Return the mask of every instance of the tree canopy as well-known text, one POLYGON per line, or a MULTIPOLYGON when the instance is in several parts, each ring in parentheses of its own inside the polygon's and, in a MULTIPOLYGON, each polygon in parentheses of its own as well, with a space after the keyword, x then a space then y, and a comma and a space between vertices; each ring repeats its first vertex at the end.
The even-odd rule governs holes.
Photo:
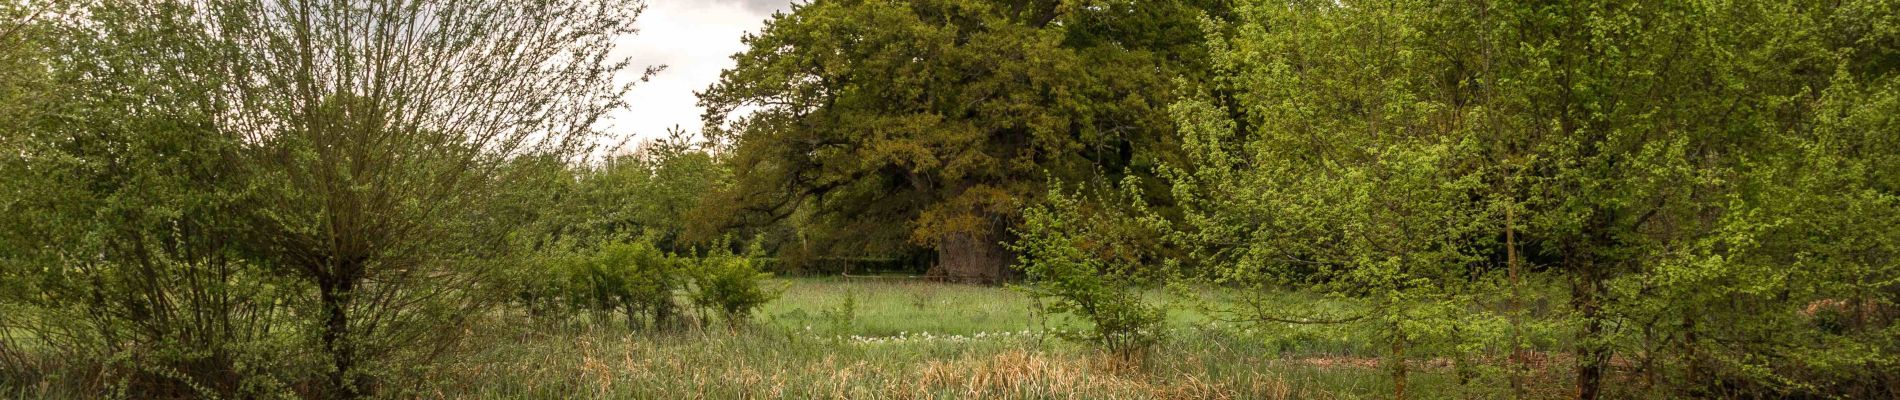
POLYGON ((993 281, 1002 277, 1010 257, 1000 244, 1022 205, 1040 195, 1043 178, 1149 173, 1172 134, 1163 108, 1173 97, 1173 80, 1194 70, 1199 33, 1193 29, 1199 9, 1181 2, 997 2, 958 0, 890 1, 814 1, 775 16, 762 31, 745 39, 751 49, 735 56, 738 64, 702 95, 708 133, 729 145, 737 182, 730 198, 747 223, 773 222, 799 215, 801 227, 825 236, 877 242, 906 241, 938 250, 940 273, 960 279, 993 281))

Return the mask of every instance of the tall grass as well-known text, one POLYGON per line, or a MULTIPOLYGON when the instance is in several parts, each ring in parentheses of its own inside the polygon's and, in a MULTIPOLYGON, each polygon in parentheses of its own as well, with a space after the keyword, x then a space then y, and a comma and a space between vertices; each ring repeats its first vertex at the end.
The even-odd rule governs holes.
MULTIPOLYGON (((1391 382, 1374 357, 1352 355, 1371 346, 1354 334, 1321 339, 1318 329, 1306 333, 1314 345, 1290 345, 1251 328, 1212 321, 1192 310, 1171 315, 1169 340, 1144 360, 1128 362, 1082 345, 1058 341, 1045 332, 1076 327, 1074 321, 1045 321, 1025 295, 1003 288, 902 281, 803 279, 789 281, 784 297, 768 306, 749 327, 735 332, 721 329, 663 334, 628 331, 613 323, 573 324, 557 329, 534 329, 501 321, 488 325, 514 327, 481 332, 470 342, 469 355, 441 370, 437 386, 418 396, 435 398, 809 398, 910 399, 980 398, 1195 399, 1379 398, 1388 394, 1391 382)), ((1505 397, 1496 382, 1459 383, 1451 368, 1441 362, 1422 362, 1410 385, 1421 398, 1505 397)), ((1561 396, 1559 379, 1546 379, 1549 395, 1561 396)))
MULTIPOLYGON (((1250 325, 1221 322, 1185 303, 1172 306, 1165 342, 1142 360, 1122 360, 1090 347, 1055 339, 1050 331, 1079 328, 1078 322, 1046 319, 1024 294, 1005 288, 904 281, 797 279, 782 281, 787 292, 739 329, 714 328, 671 332, 634 331, 613 316, 581 314, 570 318, 532 318, 520 311, 493 312, 471 323, 445 361, 417 369, 414 384, 387 388, 381 395, 394 398, 469 399, 742 399, 747 398, 972 399, 1079 398, 1086 399, 1294 399, 1385 398, 1392 385, 1377 357, 1375 336, 1340 328, 1305 327, 1265 330, 1250 325)), ((1464 379, 1445 360, 1419 360, 1410 379, 1408 392, 1419 398, 1507 398, 1500 381, 1464 379)), ((59 384, 41 387, 0 388, 0 398, 89 398, 59 384)), ((1538 398, 1565 397, 1564 364, 1552 362, 1533 389, 1538 398)), ((1156 301, 1189 302, 1181 296, 1155 291, 1156 301)))

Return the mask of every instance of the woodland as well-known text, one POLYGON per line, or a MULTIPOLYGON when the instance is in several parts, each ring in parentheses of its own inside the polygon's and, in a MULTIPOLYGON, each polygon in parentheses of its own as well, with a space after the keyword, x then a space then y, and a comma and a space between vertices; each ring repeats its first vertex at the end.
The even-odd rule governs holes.
POLYGON ((601 124, 612 113, 642 104, 628 92, 667 70, 615 49, 621 39, 642 34, 642 0, 0 0, 0 398, 96 399, 623 398, 1577 398, 1900 398, 1900 2, 1892 0, 1322 0, 802 0, 771 16, 697 100, 702 123, 638 142, 601 124))

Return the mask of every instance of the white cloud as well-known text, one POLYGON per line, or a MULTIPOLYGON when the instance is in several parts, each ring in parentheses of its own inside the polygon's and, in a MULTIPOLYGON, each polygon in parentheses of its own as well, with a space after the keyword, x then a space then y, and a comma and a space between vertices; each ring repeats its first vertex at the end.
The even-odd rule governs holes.
POLYGON ((789 10, 791 0, 651 0, 646 11, 638 20, 639 34, 622 40, 620 51, 633 58, 637 68, 648 65, 667 65, 666 70, 657 74, 648 82, 638 84, 629 92, 630 109, 610 114, 604 124, 616 140, 628 139, 629 147, 642 140, 663 137, 668 129, 675 126, 694 132, 699 131, 701 110, 696 104, 695 91, 703 90, 717 80, 721 71, 732 66, 731 55, 745 49, 740 39, 746 32, 755 32, 775 10, 789 10))

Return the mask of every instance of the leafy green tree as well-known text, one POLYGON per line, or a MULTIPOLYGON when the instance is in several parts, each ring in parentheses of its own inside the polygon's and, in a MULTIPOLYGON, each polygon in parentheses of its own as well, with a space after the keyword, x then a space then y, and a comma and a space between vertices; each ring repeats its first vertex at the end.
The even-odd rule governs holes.
MULTIPOLYGON (((1878 279, 1879 267, 1812 280, 1776 278, 1774 273, 1797 259, 1749 260, 1741 256, 1760 241, 1754 231, 1787 222, 1785 233, 1775 257, 1797 257, 1829 247, 1814 215, 1788 214, 1762 219, 1782 202, 1806 197, 1763 197, 1789 189, 1788 171, 1769 166, 1792 159, 1824 164, 1840 158, 1794 151, 1819 138, 1816 93, 1826 92, 1841 65, 1867 65, 1859 54, 1887 54, 1891 46, 1860 30, 1882 31, 1879 22, 1849 29, 1840 22, 1864 18, 1850 13, 1882 7, 1876 1, 1834 7, 1811 4, 1752 4, 1735 6, 1695 2, 1639 7, 1613 2, 1589 2, 1542 8, 1508 3, 1494 5, 1493 35, 1486 82, 1494 82, 1489 101, 1506 157, 1517 158, 1524 183, 1516 194, 1525 208, 1528 249, 1569 278, 1576 321, 1579 396, 1598 397, 1613 353, 1640 356, 1649 382, 1676 374, 1675 388, 1704 395, 1786 394, 1810 385, 1756 373, 1764 369, 1802 368, 1791 362, 1768 368, 1762 360, 1782 352, 1769 345, 1716 345, 1709 335, 1728 336, 1737 343, 1777 343, 1809 332, 1785 321, 1795 316, 1795 308, 1814 299, 1813 286, 1878 279)), ((1868 218, 1892 212, 1876 195, 1855 206, 1872 207, 1868 218)), ((1839 185, 1813 196, 1826 198, 1864 190, 1839 185)), ((1841 237, 1890 235, 1887 229, 1872 228, 1841 237)), ((1802 171, 1818 178, 1832 171, 1802 171)))
MULTIPOLYGON (((9 155, 0 164, 0 272, 8 293, 0 296, 0 324, 9 336, 42 338, 35 347, 48 360, 85 360, 128 390, 162 396, 277 395, 298 378, 292 371, 313 367, 307 358, 269 356, 297 351, 296 340, 272 333, 272 328, 296 324, 288 298, 308 287, 272 274, 243 255, 237 241, 244 227, 231 217, 248 209, 241 196, 245 174, 228 168, 239 143, 208 128, 203 110, 211 104, 208 85, 177 69, 148 68, 151 56, 209 57, 203 48, 178 45, 191 27, 173 19, 151 19, 137 6, 48 2, 12 8, 0 40, 11 41, 0 61, 11 64, 0 77, 7 123, 0 127, 0 147, 9 155)), ((56 370, 61 361, 30 366, 49 376, 79 372, 56 370)), ((84 386, 90 381, 40 377, 48 382, 84 386)))
POLYGON ((738 64, 701 95, 708 133, 730 147, 736 185, 720 203, 741 219, 736 225, 758 225, 796 218, 801 228, 833 240, 874 242, 863 247, 900 248, 894 241, 906 241, 937 250, 938 261, 932 273, 966 281, 1002 280, 1012 257, 1002 245, 1020 207, 1036 199, 1044 173, 1065 177, 1135 172, 1154 164, 1170 130, 1162 108, 1172 96, 1172 79, 1190 69, 1199 40, 1192 27, 1200 6, 1184 3, 939 0, 899 1, 836 0, 794 6, 792 12, 776 15, 760 33, 744 38, 751 49, 735 56, 738 64))
MULTIPOLYGON (((1216 72, 1208 95, 1176 105, 1191 162, 1169 175, 1185 212, 1182 237, 1218 278, 1297 282, 1372 301, 1375 313, 1402 321, 1421 314, 1388 306, 1436 304, 1434 315, 1454 315, 1502 262, 1513 277, 1520 265, 1557 274, 1568 282, 1579 397, 1602 397, 1609 361, 1618 353, 1636 358, 1639 382, 1629 390, 1678 390, 1691 395, 1758 396, 1848 392, 1879 397, 1888 360, 1786 344, 1801 338, 1824 338, 1836 348, 1884 349, 1883 322, 1823 335, 1803 307, 1818 304, 1873 317, 1890 301, 1892 251, 1882 244, 1895 230, 1879 222, 1892 216, 1890 141, 1872 133, 1891 128, 1885 89, 1892 79, 1891 3, 1870 0, 1831 7, 1809 4, 1762 4, 1484 1, 1465 4, 1264 2, 1240 9, 1235 25, 1210 27, 1216 72), (1810 266, 1801 274, 1787 274, 1789 264, 1810 266)), ((1415 331, 1399 323, 1392 342, 1403 343, 1415 331)))
MULTIPOLYGON (((48 122, 23 134, 25 175, 61 184, 0 203, 9 207, 52 212, 54 225, 16 225, 49 241, 21 247, 32 250, 28 268, 73 284, 41 287, 42 299, 90 297, 88 330, 100 333, 99 342, 140 352, 211 348, 209 358, 186 352, 171 367, 208 359, 204 372, 242 373, 252 361, 221 358, 228 346, 193 338, 299 333, 322 355, 320 397, 356 398, 377 391, 397 366, 427 362, 457 329, 443 329, 476 314, 485 296, 484 279, 510 222, 492 213, 508 182, 502 171, 516 159, 544 157, 566 160, 586 154, 597 118, 624 102, 626 60, 610 56, 613 40, 630 33, 640 2, 592 1, 447 3, 419 0, 344 1, 90 2, 58 24, 56 77, 72 81, 71 108, 37 115, 48 122), (140 327, 150 337, 116 337, 120 323, 140 327)), ((201 393, 203 377, 177 378, 201 393)), ((274 348, 250 348, 251 354, 293 353, 274 348)))
POLYGON ((691 249, 694 243, 711 241, 716 233, 699 224, 710 219, 700 214, 708 212, 701 208, 709 194, 723 190, 730 183, 730 169, 702 142, 696 142, 683 131, 676 129, 665 139, 644 142, 631 153, 609 157, 599 164, 583 165, 575 170, 576 180, 567 198, 566 211, 555 217, 570 219, 558 222, 563 235, 600 238, 621 235, 657 235, 657 244, 668 251, 681 252, 691 249))
POLYGON ((1260 299, 1243 299, 1240 319, 1266 324, 1358 324, 1376 327, 1389 343, 1395 397, 1405 398, 1406 360, 1416 355, 1453 352, 1458 346, 1422 347, 1485 338, 1478 333, 1456 331, 1495 318, 1471 308, 1476 292, 1493 287, 1483 267, 1493 221, 1481 196, 1490 168, 1484 157, 1458 93, 1464 82, 1431 72, 1452 68, 1459 61, 1441 53, 1414 50, 1462 39, 1470 33, 1456 28, 1427 30, 1438 11, 1427 3, 1378 4, 1265 3, 1239 9, 1233 36, 1211 42, 1216 77, 1209 93, 1227 93, 1237 105, 1225 108, 1210 95, 1179 103, 1174 108, 1189 162, 1167 173, 1183 215, 1183 230, 1174 236, 1209 269, 1201 274, 1217 282, 1247 288, 1246 296, 1267 295, 1285 289, 1311 290, 1367 305, 1362 314, 1316 315, 1260 299))

